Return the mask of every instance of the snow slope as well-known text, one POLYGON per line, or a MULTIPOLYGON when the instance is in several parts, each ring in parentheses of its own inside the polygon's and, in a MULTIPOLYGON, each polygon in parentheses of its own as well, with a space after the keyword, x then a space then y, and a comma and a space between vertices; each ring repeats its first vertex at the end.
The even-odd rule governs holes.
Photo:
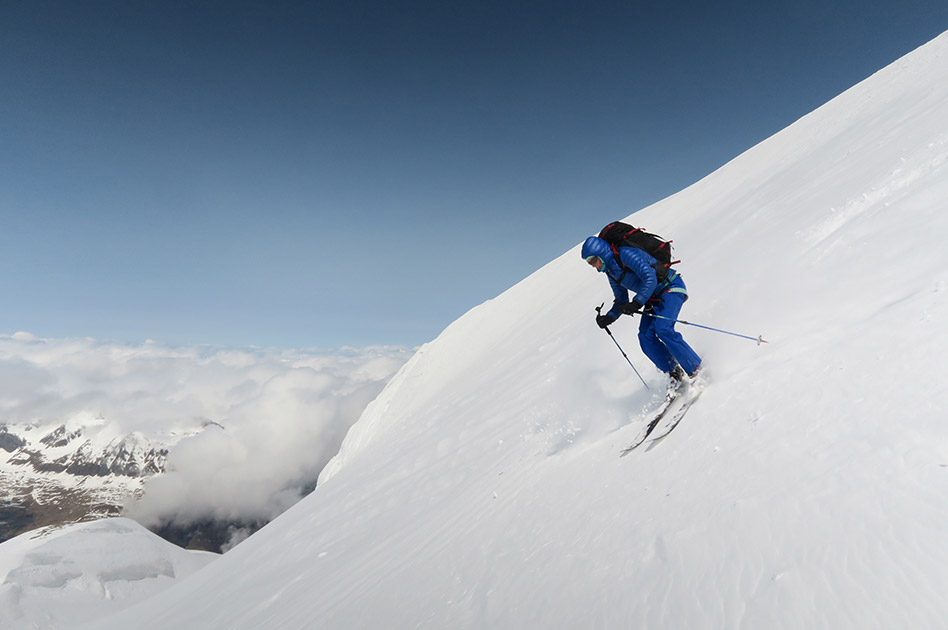
MULTIPOLYGON (((657 446, 620 459, 617 452, 639 431, 652 398, 593 320, 593 307, 612 298, 605 281, 580 260, 577 247, 458 320, 408 362, 354 426, 313 494, 203 571, 147 602, 94 625, 98 628, 403 628, 942 628, 948 616, 948 388, 944 388, 948 347, 948 42, 947 33, 881 71, 687 189, 632 216, 631 221, 674 239, 691 296, 683 318, 771 340, 768 346, 685 326, 682 330, 712 371, 712 383, 678 429, 657 446)), ((635 321, 625 318, 612 329, 655 392, 662 382, 636 348, 635 321)))
POLYGON ((216 554, 188 551, 166 542, 130 519, 115 518, 57 528, 45 528, 26 533, 3 543, 3 552, 0 556, 0 627, 6 630, 43 628, 50 629, 73 627, 77 623, 97 618, 152 596, 217 558, 216 554))

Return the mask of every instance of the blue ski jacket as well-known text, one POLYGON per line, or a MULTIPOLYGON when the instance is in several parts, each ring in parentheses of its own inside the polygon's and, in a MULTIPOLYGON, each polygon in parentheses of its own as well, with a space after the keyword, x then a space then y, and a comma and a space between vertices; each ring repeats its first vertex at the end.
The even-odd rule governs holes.
POLYGON ((596 236, 590 236, 584 243, 582 249, 582 258, 587 259, 591 256, 598 256, 604 263, 601 271, 606 274, 615 297, 615 306, 606 314, 616 319, 622 314, 617 305, 629 303, 629 290, 635 294, 634 300, 643 306, 653 297, 657 297, 668 290, 685 293, 684 285, 675 271, 670 269, 667 280, 660 287, 654 266, 658 262, 655 258, 640 248, 634 247, 619 247, 618 252, 622 262, 628 271, 623 270, 622 266, 616 261, 609 243, 596 236))

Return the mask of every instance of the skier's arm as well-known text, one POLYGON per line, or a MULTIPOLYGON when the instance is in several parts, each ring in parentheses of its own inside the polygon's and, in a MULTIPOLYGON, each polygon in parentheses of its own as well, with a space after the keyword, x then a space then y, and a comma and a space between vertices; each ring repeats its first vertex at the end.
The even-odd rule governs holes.
POLYGON ((608 277, 610 285, 612 289, 615 298, 613 307, 606 314, 616 320, 622 313, 620 306, 629 302, 628 291, 616 282, 612 277, 608 277))

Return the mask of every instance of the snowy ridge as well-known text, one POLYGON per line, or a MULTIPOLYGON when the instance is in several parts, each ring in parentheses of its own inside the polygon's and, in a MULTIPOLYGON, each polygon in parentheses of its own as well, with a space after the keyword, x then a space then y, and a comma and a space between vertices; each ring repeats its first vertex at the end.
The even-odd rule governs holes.
POLYGON ((102 422, 98 420, 88 426, 80 426, 70 430, 65 423, 52 430, 30 426, 3 425, 1 431, 8 437, 11 455, 7 456, 4 468, 15 466, 26 466, 39 473, 62 473, 76 477, 90 476, 101 477, 111 475, 130 477, 143 477, 163 472, 167 446, 161 444, 155 445, 139 431, 124 435, 115 432, 116 426, 113 422, 102 428, 102 422))
MULTIPOLYGON (((618 451, 638 430, 655 395, 644 390, 594 321, 593 307, 612 297, 605 282, 578 259, 577 247, 457 321, 407 363, 353 428, 313 494, 184 584, 98 624, 95 628, 231 627, 625 628, 941 628, 947 616, 948 550, 943 533, 948 511, 948 433, 943 420, 948 276, 948 33, 891 65, 684 191, 636 214, 629 220, 674 240, 690 296, 682 317, 771 339, 767 346, 682 327, 713 373, 711 384, 680 426, 655 449, 618 459, 618 451)), ((635 322, 625 317, 612 328, 655 391, 662 381, 635 349, 635 322)))
MULTIPOLYGON (((675 237, 676 255, 686 261, 679 267, 686 276, 692 295, 720 282, 720 276, 753 277, 737 289, 757 291, 759 284, 791 282, 804 297, 809 285, 826 279, 836 287, 836 275, 813 272, 842 241, 832 238, 835 232, 864 214, 884 211, 903 194, 920 194, 917 184, 933 179, 937 183, 948 157, 948 125, 936 126, 948 120, 944 112, 944 90, 935 87, 948 77, 945 47, 934 42, 914 53, 920 59, 914 64, 903 58, 742 155, 692 187, 627 219, 675 237), (684 248, 700 244, 715 257, 713 269, 687 263, 696 257, 684 248), (760 263, 772 258, 775 244, 781 247, 777 270, 760 263), (872 128, 885 114, 895 114, 892 125, 872 128), (917 119, 934 121, 932 126, 899 124, 917 119), (813 182, 845 181, 845 185, 814 186, 813 182), (743 256, 722 255, 735 247, 743 256), (852 196, 845 195, 848 190, 860 191, 852 196), (736 263, 729 269, 719 264, 736 263), (800 211, 813 212, 812 219, 800 211)), ((485 326, 496 331, 499 320, 510 318, 513 312, 503 300, 505 294, 474 309, 449 327, 433 344, 427 344, 391 383, 353 429, 336 459, 323 472, 324 479, 336 473, 349 452, 368 442, 378 424, 396 422, 400 414, 389 409, 406 380, 426 379, 423 391, 440 391, 439 383, 462 371, 461 362, 474 357, 485 326)), ((575 265, 573 251, 510 290, 533 295, 536 311, 547 311, 549 296, 544 289, 572 270, 577 285, 596 282, 575 265)), ((729 321, 752 327, 765 320, 772 331, 773 313, 754 317, 740 317, 740 311, 767 301, 750 298, 742 302, 729 300, 723 304, 729 321)), ((885 248, 901 245, 916 250, 912 237, 901 240, 888 233, 889 217, 879 217, 885 248)), ((924 252, 933 270, 944 257, 939 246, 924 252)), ((534 312, 519 313, 529 319, 514 324, 528 329, 534 312)), ((404 400, 414 400, 419 392, 403 393, 404 400)), ((506 329, 499 333, 507 340, 513 333, 506 329)), ((696 306, 694 301, 685 307, 690 314, 696 306)), ((845 255, 841 267, 837 273, 846 273, 845 255)), ((866 286, 865 297, 872 297, 872 288, 866 286)), ((920 220, 927 222, 929 206, 920 220)), ((865 251, 877 245, 864 243, 865 251)))

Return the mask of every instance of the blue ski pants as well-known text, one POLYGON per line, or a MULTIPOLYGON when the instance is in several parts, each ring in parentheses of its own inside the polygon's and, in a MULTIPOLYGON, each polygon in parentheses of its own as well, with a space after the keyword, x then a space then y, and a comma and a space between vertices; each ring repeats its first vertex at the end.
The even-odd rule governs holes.
POLYGON ((669 289, 661 295, 658 303, 650 301, 653 306, 652 313, 669 319, 663 319, 645 314, 641 316, 638 336, 642 351, 660 370, 667 373, 672 371, 677 363, 687 374, 691 374, 701 365, 701 358, 684 340, 682 336, 675 328, 675 324, 672 320, 678 319, 681 309, 688 296, 684 291, 684 284, 678 275, 669 289))

